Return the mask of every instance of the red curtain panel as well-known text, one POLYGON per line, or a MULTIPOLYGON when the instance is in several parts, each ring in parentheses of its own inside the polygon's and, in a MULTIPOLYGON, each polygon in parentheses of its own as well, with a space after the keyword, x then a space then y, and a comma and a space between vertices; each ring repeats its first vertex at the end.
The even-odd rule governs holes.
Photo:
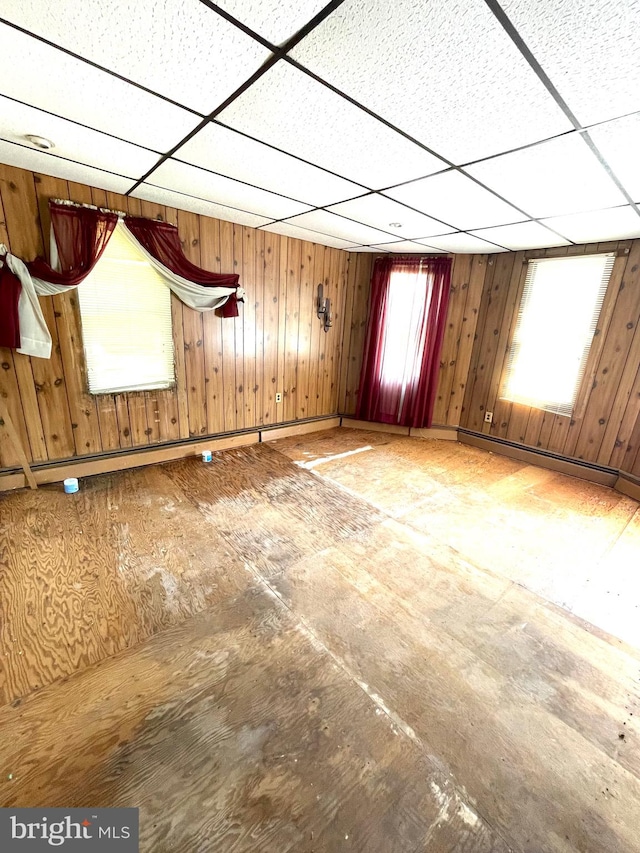
POLYGON ((31 276, 50 283, 63 286, 78 286, 92 270, 101 256, 118 221, 118 214, 85 207, 76 207, 50 202, 51 225, 56 239, 60 271, 55 270, 41 258, 26 264, 31 276))
POLYGON ((356 415, 362 419, 419 428, 431 426, 439 369, 439 360, 445 328, 450 288, 451 258, 409 256, 380 258, 375 261, 371 285, 370 309, 356 415))
POLYGON ((20 330, 18 308, 21 286, 20 280, 10 271, 6 263, 0 258, 0 347, 16 348, 20 347, 20 330))
MULTIPOLYGON (((176 226, 162 221, 126 216, 125 224, 143 248, 157 260, 174 273, 194 283, 204 286, 238 287, 239 274, 220 274, 205 270, 191 263, 184 255, 176 226)), ((235 317, 239 315, 236 297, 234 293, 218 312, 222 317, 235 317)))

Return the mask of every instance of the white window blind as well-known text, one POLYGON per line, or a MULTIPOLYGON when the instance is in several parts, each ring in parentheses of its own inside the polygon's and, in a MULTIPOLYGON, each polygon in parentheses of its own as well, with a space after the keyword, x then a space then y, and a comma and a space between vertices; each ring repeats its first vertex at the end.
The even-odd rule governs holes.
POLYGON ((78 287, 78 294, 90 394, 113 393, 135 390, 168 388, 175 380, 170 291, 161 276, 156 272, 143 255, 122 233, 118 223, 102 256, 91 273, 78 287))
POLYGON ((574 407, 614 261, 613 253, 529 261, 525 284, 501 395, 505 399, 564 415, 571 415, 574 407))

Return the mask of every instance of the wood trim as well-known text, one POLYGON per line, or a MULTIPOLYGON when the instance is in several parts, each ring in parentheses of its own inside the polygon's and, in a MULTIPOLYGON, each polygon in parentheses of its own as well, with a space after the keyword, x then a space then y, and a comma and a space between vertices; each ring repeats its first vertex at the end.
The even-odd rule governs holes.
POLYGON ((634 477, 621 471, 614 486, 615 490, 620 492, 640 502, 640 479, 634 477))
POLYGON ((27 484, 26 479, 23 473, 8 473, 0 475, 0 492, 15 490, 24 488, 27 484))
MULTIPOLYGON (((248 432, 224 437, 172 444, 148 450, 141 450, 72 461, 66 461, 60 464, 46 465, 36 468, 33 472, 36 482, 40 484, 60 482, 68 477, 84 477, 104 473, 109 473, 198 455, 204 450, 217 451, 259 443, 259 432, 248 432)), ((0 490, 20 488, 15 472, 0 475, 0 490)))
POLYGON ((530 448, 521 447, 497 438, 490 438, 470 431, 460 430, 457 439, 462 443, 522 461, 531 464, 607 486, 615 486, 619 478, 617 471, 572 460, 566 459, 530 448))
POLYGON ((11 417, 7 405, 0 394, 0 427, 5 429, 12 443, 17 457, 24 473, 24 477, 31 489, 37 489, 37 484, 28 462, 28 459, 21 442, 20 437, 11 417))
POLYGON ((262 442, 275 440, 286 437, 298 435, 340 427, 340 417, 323 418, 294 424, 288 426, 265 428, 260 431, 260 439, 262 442))
POLYGON ((456 427, 435 425, 430 428, 410 428, 409 433, 410 436, 419 438, 458 441, 458 431, 456 427))
POLYGON ((344 427, 369 431, 380 432, 385 432, 400 435, 409 435, 409 428, 403 426, 358 420, 353 418, 343 417, 341 425, 344 427))

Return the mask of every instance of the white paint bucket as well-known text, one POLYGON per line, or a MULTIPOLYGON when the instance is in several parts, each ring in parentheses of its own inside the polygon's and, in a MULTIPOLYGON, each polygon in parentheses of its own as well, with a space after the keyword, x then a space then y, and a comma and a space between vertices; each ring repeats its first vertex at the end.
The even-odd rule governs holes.
POLYGON ((78 478, 66 478, 63 484, 65 493, 69 494, 79 492, 78 478))
POLYGON ((209 450, 204 450, 206 451, 202 451, 202 461, 205 462, 211 462, 212 460, 212 452, 209 450))

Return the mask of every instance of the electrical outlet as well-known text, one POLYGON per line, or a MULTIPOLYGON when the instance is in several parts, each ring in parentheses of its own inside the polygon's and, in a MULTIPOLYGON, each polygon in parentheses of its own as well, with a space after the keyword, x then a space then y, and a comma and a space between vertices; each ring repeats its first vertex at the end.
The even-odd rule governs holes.
POLYGON ((275 395, 275 402, 277 403, 281 403, 282 401, 282 394, 281 392, 277 392, 275 395))
POLYGON ((484 421, 488 423, 492 423, 493 421, 493 413, 488 411, 486 411, 484 417, 484 421))

